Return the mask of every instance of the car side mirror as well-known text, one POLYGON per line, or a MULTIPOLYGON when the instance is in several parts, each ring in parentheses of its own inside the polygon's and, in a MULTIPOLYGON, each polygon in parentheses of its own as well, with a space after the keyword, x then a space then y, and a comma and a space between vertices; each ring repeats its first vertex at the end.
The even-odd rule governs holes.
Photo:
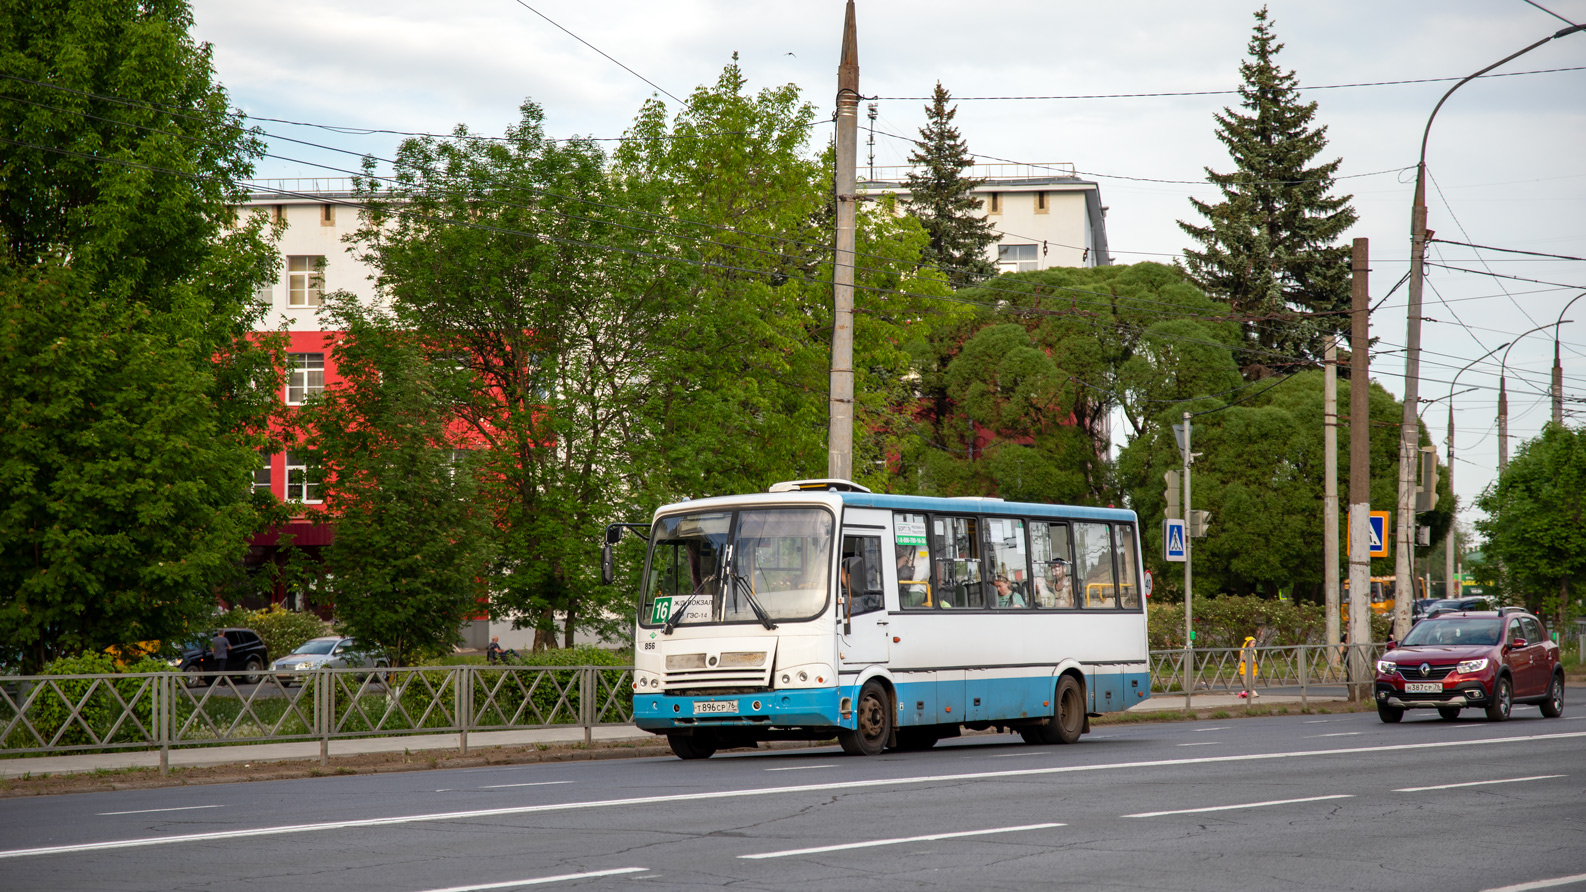
POLYGON ((1391 638, 1387 640, 1386 645, 1387 649, 1391 650, 1396 648, 1398 646, 1398 642, 1391 638))
POLYGON ((1516 647, 1524 647, 1528 645, 1527 639, 1521 638, 1516 638, 1511 640, 1511 646, 1516 647))

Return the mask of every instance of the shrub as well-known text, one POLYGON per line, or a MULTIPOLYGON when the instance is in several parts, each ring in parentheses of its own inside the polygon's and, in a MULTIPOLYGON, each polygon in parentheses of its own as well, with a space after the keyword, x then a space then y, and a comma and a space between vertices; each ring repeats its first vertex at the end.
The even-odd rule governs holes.
MULTIPOLYGON (((37 695, 26 716, 45 744, 68 746, 146 741, 152 738, 152 678, 93 680, 83 679, 55 682, 37 695), (131 704, 131 715, 123 719, 124 703, 131 704), (80 704, 77 716, 72 718, 72 710, 80 704)), ((46 665, 40 674, 54 676, 121 674, 115 658, 106 653, 85 653, 79 656, 59 658, 46 665)), ((8 748, 34 747, 41 744, 23 729, 17 728, 3 744, 8 748)), ((126 673, 150 673, 168 670, 168 666, 153 658, 146 658, 125 669, 126 673)))
MULTIPOLYGON (((1252 597, 1227 595, 1194 598, 1195 645, 1199 648, 1240 647, 1247 636, 1255 636, 1260 646, 1284 646, 1325 643, 1325 610, 1322 605, 1306 602, 1281 601, 1252 597)), ((1148 618, 1150 648, 1156 650, 1179 649, 1184 646, 1184 615, 1182 603, 1160 602, 1150 604, 1148 618)), ((1372 641, 1386 641, 1391 627, 1391 617, 1372 615, 1372 641)))
POLYGON ((303 643, 313 638, 332 634, 331 626, 313 613, 289 610, 278 604, 266 609, 248 612, 248 621, 244 624, 258 633, 266 645, 269 657, 273 659, 289 654, 303 643))

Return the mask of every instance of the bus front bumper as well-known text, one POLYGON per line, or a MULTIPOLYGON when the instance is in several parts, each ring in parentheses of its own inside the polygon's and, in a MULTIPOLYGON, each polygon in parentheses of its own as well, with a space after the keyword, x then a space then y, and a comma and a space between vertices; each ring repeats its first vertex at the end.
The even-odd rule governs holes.
POLYGON ((841 710, 844 698, 851 704, 852 690, 822 688, 710 696, 678 696, 663 694, 635 694, 633 702, 634 723, 642 729, 660 733, 672 729, 720 727, 727 728, 796 728, 800 727, 853 728, 854 722, 851 707, 846 717, 841 710))

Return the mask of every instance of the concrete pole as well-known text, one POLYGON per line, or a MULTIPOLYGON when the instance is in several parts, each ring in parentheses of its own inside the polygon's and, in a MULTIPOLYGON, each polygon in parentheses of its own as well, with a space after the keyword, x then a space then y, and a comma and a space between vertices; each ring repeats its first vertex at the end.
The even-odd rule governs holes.
POLYGON ((1408 633, 1415 590, 1412 565, 1416 523, 1415 490, 1419 451, 1419 370, 1423 283, 1423 258, 1426 242, 1425 163, 1418 166, 1412 221, 1405 371, 1399 450, 1397 509, 1395 513, 1395 600, 1393 636, 1398 641, 1408 633))
POLYGON ((1506 375, 1501 373, 1500 378, 1500 390, 1498 402, 1498 416, 1497 420, 1499 444, 1499 468, 1500 476, 1507 467, 1508 461, 1508 407, 1506 393, 1506 375))
MULTIPOLYGON (((1456 579, 1456 569, 1455 554, 1456 546, 1457 506, 1453 519, 1446 534, 1445 543, 1445 597, 1450 599, 1459 597, 1459 585, 1456 579)), ((1455 424, 1451 398, 1448 409, 1447 464, 1446 470, 1450 493, 1456 493, 1455 486, 1455 424)))
POLYGON ((1337 334, 1331 334, 1328 340, 1325 353, 1324 392, 1324 436, 1325 470, 1323 517, 1324 549, 1324 589, 1326 642, 1329 646, 1329 654, 1336 655, 1340 641, 1339 528, 1337 413, 1337 334))
POLYGON ((1183 432, 1183 467, 1182 471, 1184 534, 1184 551, 1185 647, 1186 709, 1190 709, 1195 680, 1194 665, 1192 582, 1191 560, 1193 538, 1190 527, 1192 514, 1191 493, 1191 459, 1192 453, 1191 430, 1191 413, 1186 411, 1182 413, 1183 432))
POLYGON ((1369 239, 1357 238, 1353 240, 1352 275, 1350 425, 1349 598, 1349 642, 1348 674, 1352 699, 1361 699, 1372 676, 1368 670, 1367 651, 1362 646, 1370 640, 1370 539, 1369 516, 1370 507, 1369 308, 1369 239))
POLYGON ((1562 397, 1562 372, 1559 343, 1555 328, 1555 351, 1551 383, 1552 423, 1561 427, 1563 422, 1562 397))
POLYGON ((857 137, 857 111, 860 98, 854 1, 848 0, 846 7, 836 111, 835 176, 836 217, 833 280, 834 310, 830 389, 828 478, 852 479, 854 376, 852 365, 853 343, 853 305, 854 301, 857 137))

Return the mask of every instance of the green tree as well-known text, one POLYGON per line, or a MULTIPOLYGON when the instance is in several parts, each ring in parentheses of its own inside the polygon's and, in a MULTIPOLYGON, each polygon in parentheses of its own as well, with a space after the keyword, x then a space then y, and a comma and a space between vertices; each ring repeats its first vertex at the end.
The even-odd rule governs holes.
POLYGON ((1227 107, 1216 116, 1218 139, 1227 147, 1236 169, 1222 174, 1207 168, 1208 179, 1222 190, 1223 199, 1215 204, 1191 198, 1192 207, 1208 222, 1204 226, 1179 221, 1180 228, 1202 247, 1184 251, 1191 277, 1213 296, 1226 301, 1247 318, 1246 331, 1252 350, 1240 359, 1252 379, 1265 376, 1261 369, 1315 361, 1323 334, 1337 326, 1325 319, 1295 319, 1293 311, 1329 314, 1349 308, 1348 248, 1333 244, 1357 219, 1348 196, 1329 196, 1341 159, 1311 166, 1327 144, 1326 126, 1312 126, 1318 104, 1299 101, 1297 76, 1277 65, 1278 44, 1264 7, 1258 11, 1248 59, 1240 64, 1242 112, 1227 107))
POLYGON ((462 624, 485 609, 487 572, 492 557, 491 512, 477 500, 477 461, 463 447, 469 440, 456 425, 448 393, 431 381, 432 367, 412 333, 391 328, 385 312, 361 307, 356 296, 341 291, 327 299, 332 326, 345 333, 334 349, 335 364, 344 380, 304 406, 300 416, 309 449, 318 460, 328 519, 336 525, 336 538, 324 554, 325 583, 334 601, 338 626, 346 634, 382 646, 399 666, 452 651, 462 624))
POLYGON ((6 636, 30 649, 30 669, 53 655, 95 645, 178 635, 231 570, 262 515, 243 482, 256 465, 275 391, 277 338, 250 336, 264 313, 254 293, 277 269, 270 231, 261 217, 236 220, 231 210, 244 196, 238 184, 262 149, 214 82, 209 50, 190 39, 190 7, 180 0, 47 0, 0 6, 0 200, 0 277, 4 277, 7 349, 0 386, 9 422, 0 427, 0 465, 13 493, 0 534, 0 596, 13 623, 6 636), (146 603, 139 619, 127 619, 138 601, 146 603))
POLYGON ((985 181, 964 176, 964 171, 973 165, 974 158, 953 122, 957 111, 948 92, 939 81, 935 86, 931 104, 926 107, 927 122, 908 161, 920 168, 907 174, 906 185, 909 192, 908 210, 920 220, 930 240, 924 259, 947 272, 953 287, 962 287, 996 275, 996 267, 987 256, 987 249, 1000 238, 989 219, 977 213, 984 202, 972 196, 972 190, 985 181))
POLYGON ((1502 474, 1475 501, 1486 516, 1476 521, 1476 529, 1485 539, 1482 552, 1486 567, 1501 566, 1499 579, 1506 601, 1521 601, 1534 612, 1556 615, 1561 623, 1567 612, 1578 609, 1578 580, 1586 575, 1586 431, 1548 425, 1538 437, 1523 444, 1502 474))

